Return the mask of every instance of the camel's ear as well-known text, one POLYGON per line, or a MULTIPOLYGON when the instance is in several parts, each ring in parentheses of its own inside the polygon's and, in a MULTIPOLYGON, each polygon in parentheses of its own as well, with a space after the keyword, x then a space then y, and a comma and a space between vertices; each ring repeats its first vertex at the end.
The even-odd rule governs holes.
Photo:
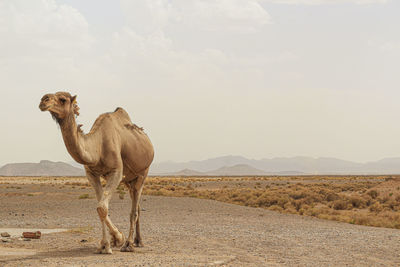
POLYGON ((76 104, 76 100, 77 96, 76 94, 75 96, 71 97, 71 102, 72 104, 76 104))
POLYGON ((73 111, 76 116, 79 116, 79 108, 77 104, 76 97, 77 99, 77 95, 76 95, 72 97, 71 98, 71 103, 73 107, 73 111))

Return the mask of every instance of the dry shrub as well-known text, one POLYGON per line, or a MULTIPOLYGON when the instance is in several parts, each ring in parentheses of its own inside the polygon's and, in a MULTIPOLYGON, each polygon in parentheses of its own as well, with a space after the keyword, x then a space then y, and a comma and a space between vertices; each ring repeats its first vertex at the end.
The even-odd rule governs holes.
POLYGON ((325 200, 329 202, 337 200, 340 198, 338 194, 332 191, 328 192, 325 195, 325 200))
POLYGON ((383 198, 379 199, 380 203, 385 203, 391 200, 390 196, 384 196, 383 198))
POLYGON ((369 210, 372 212, 379 212, 383 210, 383 206, 378 202, 375 202, 374 204, 369 207, 369 210))
POLYGON ((358 196, 351 196, 350 198, 350 202, 354 208, 365 208, 366 206, 366 200, 358 196))
POLYGON ((366 194, 367 195, 363 195, 363 198, 365 201, 366 206, 368 207, 374 203, 376 201, 374 200, 370 197, 370 196, 366 194))
POLYGON ((78 186, 84 187, 82 186, 88 187, 90 186, 88 182, 66 182, 63 184, 67 185, 78 186))
POLYGON ((294 192, 289 194, 290 197, 296 200, 298 199, 305 198, 307 196, 305 192, 303 191, 296 191, 294 192))
POLYGON ((394 199, 391 199, 385 203, 384 206, 387 209, 395 211, 399 211, 400 209, 399 209, 400 207, 399 202, 395 201, 394 199))
POLYGON ((348 209, 348 202, 344 200, 338 200, 334 201, 332 207, 334 208, 332 209, 339 210, 344 210, 348 209))
POLYGON ((379 193, 375 190, 371 190, 366 193, 370 196, 370 197, 374 199, 377 198, 378 194, 379 193))
MULTIPOLYGON (((289 183, 283 181, 289 177, 230 177, 208 178, 150 178, 146 183, 142 194, 150 195, 183 197, 181 196, 209 199, 252 207, 259 207, 280 212, 312 216, 320 218, 350 223, 383 227, 400 228, 400 195, 390 195, 379 198, 379 192, 373 188, 383 182, 375 182, 362 176, 352 177, 321 177, 317 176, 307 177, 290 177, 293 181, 289 183), (219 188, 207 189, 207 182, 235 181, 235 185, 241 184, 241 187, 233 187, 223 186, 219 188), (262 180, 277 181, 262 187, 253 188, 255 184, 242 181, 260 181, 262 180), (310 180, 325 180, 321 183, 303 183, 295 181, 310 180), (341 181, 334 183, 335 179, 341 181)), ((384 179, 377 176, 376 179, 384 179)))
POLYGON ((83 194, 79 196, 79 199, 89 199, 89 197, 90 199, 89 194, 83 194))

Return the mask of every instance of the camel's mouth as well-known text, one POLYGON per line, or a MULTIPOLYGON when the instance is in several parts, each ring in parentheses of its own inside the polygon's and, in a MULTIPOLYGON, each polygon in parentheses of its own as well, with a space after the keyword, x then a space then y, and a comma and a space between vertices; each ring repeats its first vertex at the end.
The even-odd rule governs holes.
POLYGON ((41 100, 39 105, 39 109, 42 111, 46 111, 49 110, 50 106, 51 106, 50 101, 50 94, 47 94, 43 96, 41 100))
POLYGON ((40 103, 39 108, 41 111, 46 111, 51 107, 43 103, 40 103))

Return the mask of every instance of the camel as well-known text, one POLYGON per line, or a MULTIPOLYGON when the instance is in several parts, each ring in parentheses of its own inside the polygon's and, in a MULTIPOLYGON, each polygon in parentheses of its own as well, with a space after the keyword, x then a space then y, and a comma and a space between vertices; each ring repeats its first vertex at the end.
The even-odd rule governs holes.
POLYGON ((111 246, 120 247, 121 252, 132 252, 135 246, 143 246, 140 230, 139 218, 140 214, 140 199, 144 183, 154 156, 154 151, 151 141, 141 128, 132 123, 129 116, 125 110, 119 107, 113 112, 102 114, 96 120, 88 134, 84 134, 80 125, 76 124, 75 116, 79 116, 79 108, 76 101, 76 97, 67 92, 58 92, 54 94, 47 94, 42 97, 39 107, 41 111, 49 111, 55 121, 59 124, 67 150, 74 160, 84 165, 87 178, 95 191, 98 203, 97 212, 100 219, 102 230, 102 238, 96 252, 100 254, 112 254, 111 246), (130 230, 127 240, 123 233, 119 231, 108 216, 109 204, 112 194, 121 182, 125 183, 129 190, 132 203, 130 218, 130 230), (106 185, 102 187, 100 176, 106 180, 106 185), (135 231, 135 239, 132 238, 135 231))

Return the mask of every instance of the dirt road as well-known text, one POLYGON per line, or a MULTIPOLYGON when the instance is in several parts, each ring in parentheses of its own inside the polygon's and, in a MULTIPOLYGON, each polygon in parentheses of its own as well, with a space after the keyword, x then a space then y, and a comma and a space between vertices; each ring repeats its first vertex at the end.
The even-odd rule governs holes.
MULTIPOLYGON (((98 255, 93 253, 100 237, 100 226, 96 211, 96 203, 94 199, 78 199, 84 193, 94 196, 90 188, 53 185, 21 185, 14 187, 3 183, 0 187, 0 228, 18 227, 33 228, 64 228, 73 230, 59 233, 44 234, 40 240, 25 241, 14 238, 11 242, 0 242, 0 266, 152 266, 339 266, 400 266, 400 230, 360 226, 293 215, 287 215, 260 209, 243 207, 214 201, 190 198, 176 198, 144 196, 142 203, 142 231, 145 247, 136 249, 135 253, 123 253, 115 249, 113 255, 98 255), (4 253, 16 250, 17 253, 4 253)), ((122 200, 115 194, 110 206, 111 219, 126 235, 129 225, 130 198, 126 197, 122 200)))

